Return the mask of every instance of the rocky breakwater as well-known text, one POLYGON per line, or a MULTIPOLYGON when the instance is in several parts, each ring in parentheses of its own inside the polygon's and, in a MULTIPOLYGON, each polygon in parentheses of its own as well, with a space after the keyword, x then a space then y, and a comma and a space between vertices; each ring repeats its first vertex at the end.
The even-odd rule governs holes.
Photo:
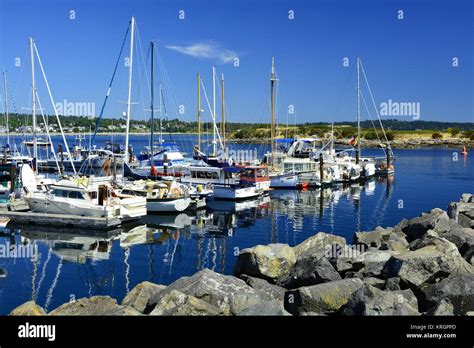
POLYGON ((234 275, 222 275, 207 269, 198 272, 191 276, 181 278, 167 286, 143 282, 134 287, 120 303, 107 296, 95 296, 64 304, 48 313, 32 301, 15 308, 9 315, 240 315, 474 315, 474 221, 472 213, 474 209, 474 194, 464 194, 459 202, 451 203, 447 212, 438 208, 409 220, 404 220, 395 226, 386 228, 379 227, 372 231, 355 233, 353 244, 348 244, 344 238, 322 232, 316 234, 294 247, 283 244, 258 245, 241 251, 234 266, 234 275))

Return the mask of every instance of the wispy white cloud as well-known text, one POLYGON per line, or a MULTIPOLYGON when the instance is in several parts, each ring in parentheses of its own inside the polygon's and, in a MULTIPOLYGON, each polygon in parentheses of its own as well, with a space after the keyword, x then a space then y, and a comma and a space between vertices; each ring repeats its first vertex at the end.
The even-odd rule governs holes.
POLYGON ((172 45, 164 46, 167 48, 181 53, 187 55, 197 58, 202 59, 207 59, 214 60, 222 64, 231 63, 236 56, 237 58, 237 52, 224 48, 218 44, 214 42, 200 42, 184 46, 172 45))

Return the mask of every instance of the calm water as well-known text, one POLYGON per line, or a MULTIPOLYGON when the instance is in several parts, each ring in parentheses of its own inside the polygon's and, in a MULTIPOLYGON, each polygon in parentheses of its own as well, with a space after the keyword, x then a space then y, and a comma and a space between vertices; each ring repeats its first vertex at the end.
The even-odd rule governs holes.
MULTIPOLYGON (((343 236, 350 240, 356 230, 373 230, 377 225, 392 226, 404 218, 409 218, 436 207, 445 209, 450 201, 457 201, 462 193, 474 191, 474 161, 472 156, 453 161, 453 149, 418 149, 414 150, 397 150, 396 174, 392 179, 380 178, 361 185, 309 191, 278 190, 259 200, 240 204, 227 203, 211 204, 210 208, 196 215, 184 214, 173 216, 152 216, 118 230, 99 234, 89 231, 40 227, 17 226, 1 233, 0 244, 36 243, 38 250, 38 260, 27 258, 0 258, 0 266, 8 271, 8 275, 0 280, 0 314, 8 314, 11 308, 32 299, 49 311, 72 298, 96 295, 109 295, 120 300, 138 283, 147 280, 157 283, 168 284, 181 276, 190 275, 203 268, 208 268, 231 275, 236 253, 240 249, 256 245, 278 242, 294 245, 321 231, 343 236)), ((182 135, 174 139, 187 152, 191 152, 193 140, 182 135)), ((148 142, 146 137, 133 136, 134 151, 139 151, 148 142)), ((267 147, 258 145, 242 145, 241 149, 257 149, 260 155, 267 147)), ((380 154, 376 150, 366 149, 364 155, 380 154)), ((101 137, 95 142, 99 145, 111 137, 101 137)))

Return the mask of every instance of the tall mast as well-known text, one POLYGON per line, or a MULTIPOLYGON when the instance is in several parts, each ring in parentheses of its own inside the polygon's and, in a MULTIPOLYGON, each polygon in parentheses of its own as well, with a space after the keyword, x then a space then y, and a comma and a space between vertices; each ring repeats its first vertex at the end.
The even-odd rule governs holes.
POLYGON ((9 127, 9 121, 8 104, 8 100, 7 81, 6 73, 5 69, 3 69, 4 89, 4 104, 5 112, 6 128, 7 138, 7 142, 8 146, 10 144, 9 127))
POLYGON ((213 92, 213 141, 212 139, 213 146, 213 150, 212 157, 216 156, 217 148, 216 150, 217 145, 216 138, 216 86, 215 82, 216 78, 215 79, 216 72, 215 67, 212 67, 212 72, 213 92))
POLYGON ((270 78, 271 84, 271 150, 272 154, 271 158, 272 158, 271 164, 273 169, 274 163, 275 141, 275 125, 274 104, 274 90, 275 74, 274 61, 274 57, 272 57, 271 80, 270 78))
POLYGON ((200 85, 200 75, 201 74, 197 73, 197 94, 198 102, 197 107, 198 105, 197 120, 198 142, 198 151, 201 151, 201 123, 200 125, 201 119, 201 99, 200 92, 201 94, 200 85))
POLYGON ((128 92, 127 107, 126 131, 125 148, 125 162, 128 163, 130 158, 129 157, 129 149, 128 151, 129 143, 129 134, 130 120, 131 98, 132 81, 133 61, 134 39, 134 34, 135 20, 133 16, 130 23, 131 27, 130 45, 129 68, 128 92))
POLYGON ((162 120, 163 114, 162 116, 163 104, 163 98, 162 85, 160 82, 159 86, 160 102, 160 116, 159 125, 160 129, 159 134, 159 141, 161 147, 163 145, 162 132, 162 120))
POLYGON ((30 55, 31 63, 32 85, 32 112, 33 134, 33 153, 34 161, 35 165, 34 166, 35 174, 38 174, 38 155, 37 140, 36 127, 37 129, 36 120, 36 97, 35 76, 35 72, 34 55, 33 38, 29 37, 30 55))
POLYGON ((150 138, 150 147, 151 155, 150 159, 153 160, 154 152, 154 43, 153 41, 150 43, 151 47, 151 109, 151 117, 150 138))
POLYGON ((358 126, 357 135, 357 142, 356 161, 356 165, 357 163, 358 165, 361 152, 360 144, 361 140, 360 117, 360 86, 359 57, 357 57, 357 128, 358 126))
POLYGON ((225 132, 225 97, 224 78, 224 74, 222 74, 221 82, 222 86, 222 111, 221 109, 222 118, 221 123, 222 121, 221 128, 222 138, 222 142, 224 158, 225 158, 226 154, 225 132))

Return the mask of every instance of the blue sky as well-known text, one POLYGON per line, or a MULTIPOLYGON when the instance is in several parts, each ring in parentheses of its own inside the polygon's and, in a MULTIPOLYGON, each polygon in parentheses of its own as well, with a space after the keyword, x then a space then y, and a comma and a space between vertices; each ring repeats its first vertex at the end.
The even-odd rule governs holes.
MULTIPOLYGON (((269 122, 269 79, 271 58, 275 56, 279 83, 278 112, 279 121, 285 123, 287 106, 293 104, 297 114, 289 116, 289 122, 348 121, 356 118, 355 73, 355 56, 361 56, 377 105, 387 101, 420 103, 421 120, 474 122, 473 23, 473 4, 470 0, 438 1, 341 1, 266 1, 232 0, 222 1, 198 0, 186 1, 104 0, 90 1, 46 0, 42 1, 0 0, 0 62, 7 70, 10 87, 18 109, 31 107, 30 94, 30 71, 27 40, 30 35, 35 38, 56 102, 96 102, 96 114, 100 110, 124 34, 131 16, 135 16, 143 52, 146 57, 150 40, 155 40, 170 82, 166 84, 163 77, 157 70, 155 84, 163 81, 169 118, 178 117, 184 120, 196 120, 196 73, 200 71, 209 97, 211 93, 211 67, 216 66, 218 74, 224 73, 226 81, 226 102, 229 121, 269 122), (234 67, 232 56, 238 56, 241 65, 234 67), (397 10, 404 10, 404 20, 397 19, 397 10), (350 58, 350 67, 343 67, 343 57, 350 58), (452 67, 453 56, 459 58, 459 67, 452 67), (21 67, 14 67, 17 56, 22 60, 21 67), (185 20, 179 19, 179 10, 185 10, 185 20), (288 19, 288 10, 294 10, 294 19, 288 19), (184 105, 184 114, 178 114, 178 105, 184 105), (70 10, 75 10, 75 20, 70 20, 70 10)), ((149 88, 142 76, 143 68, 142 57, 136 53, 133 88, 133 119, 149 118, 149 88)), ((128 70, 122 62, 129 50, 128 41, 104 116, 119 117, 126 108, 128 70)), ((44 108, 52 114, 52 108, 37 68, 38 91, 44 108)), ((207 106, 204 116, 209 117, 207 106)), ((361 118, 368 119, 364 111, 361 118)))

